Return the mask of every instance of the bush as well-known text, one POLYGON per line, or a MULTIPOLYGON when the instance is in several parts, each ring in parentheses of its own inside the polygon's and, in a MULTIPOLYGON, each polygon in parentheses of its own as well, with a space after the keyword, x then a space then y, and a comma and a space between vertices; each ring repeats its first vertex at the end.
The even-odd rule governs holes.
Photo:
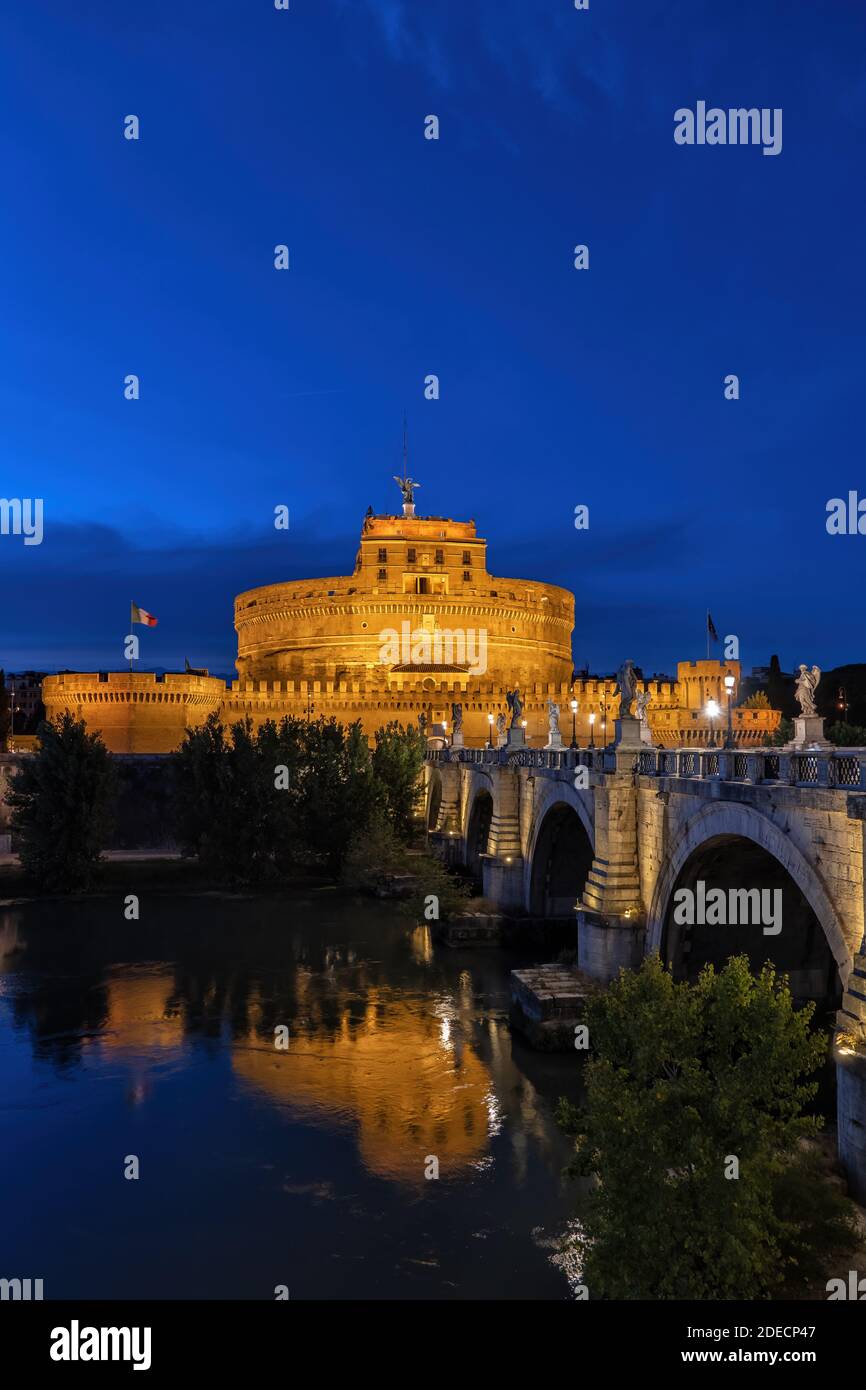
POLYGON ((39 725, 37 751, 25 759, 11 781, 11 824, 23 868, 43 890, 54 892, 80 891, 89 887, 95 876, 103 848, 111 829, 110 807, 116 788, 116 776, 109 752, 97 734, 88 734, 84 722, 67 712, 39 725))
POLYGON ((353 837, 344 862, 342 880, 344 886, 357 890, 374 891, 389 874, 410 874, 417 880, 417 886, 401 904, 401 910, 417 920, 427 916, 427 901, 432 894, 438 901, 438 920, 444 920, 466 909, 470 891, 468 885, 448 872, 442 863, 432 855, 408 848, 397 836, 386 815, 379 813, 368 827, 353 837))

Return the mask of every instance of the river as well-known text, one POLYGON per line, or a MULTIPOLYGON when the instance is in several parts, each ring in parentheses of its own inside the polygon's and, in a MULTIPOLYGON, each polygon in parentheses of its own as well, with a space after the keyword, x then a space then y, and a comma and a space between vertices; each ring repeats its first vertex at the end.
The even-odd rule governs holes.
POLYGON ((321 888, 278 897, 142 893, 140 921, 126 921, 118 896, 0 906, 0 1277, 43 1278, 45 1298, 272 1298, 278 1285, 293 1299, 567 1299, 572 1295, 555 1244, 579 1211, 581 1187, 561 1175, 571 1148, 552 1118, 557 1097, 580 1094, 579 1054, 547 1056, 532 1052, 507 1026, 509 970, 522 960, 496 947, 459 951, 432 944, 427 926, 413 925, 395 907, 321 888), (275 1048, 275 1028, 288 1028, 288 1048, 275 1048))

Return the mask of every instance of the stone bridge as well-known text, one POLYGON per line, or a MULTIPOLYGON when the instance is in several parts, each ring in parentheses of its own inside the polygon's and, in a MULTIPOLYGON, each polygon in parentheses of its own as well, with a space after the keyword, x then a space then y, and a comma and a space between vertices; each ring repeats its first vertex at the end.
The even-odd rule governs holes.
POLYGON ((565 918, 577 911, 578 965, 595 978, 607 980, 648 953, 659 952, 680 978, 693 978, 706 960, 721 964, 730 954, 744 950, 756 965, 769 958, 789 973, 793 994, 835 1014, 842 1031, 866 1038, 866 959, 864 955, 864 839, 866 832, 866 749, 771 750, 627 748, 617 745, 602 749, 533 750, 525 747, 437 749, 428 754, 425 773, 427 826, 432 842, 449 861, 469 866, 485 895, 507 912, 565 918), (674 917, 675 891, 702 883, 710 890, 779 890, 781 907, 779 928, 768 932, 760 925, 679 925, 674 917))
POLYGON ((501 748, 439 749, 429 752, 425 770, 427 826, 432 845, 451 862, 467 865, 486 896, 511 913, 565 918, 577 913, 577 964, 595 979, 610 981, 622 966, 636 967, 644 954, 659 952, 677 978, 694 980, 704 963, 720 965, 733 953, 747 953, 754 969, 769 959, 788 974, 795 1001, 815 1000, 819 1020, 835 1031, 838 1149, 854 1196, 866 1203, 866 941, 864 937, 864 836, 866 832, 866 749, 662 749, 609 746, 604 749, 534 749, 506 746, 501 748), (699 901, 702 894, 721 888, 726 902, 748 890, 771 890, 769 901, 781 903, 778 925, 721 923, 677 921, 684 887, 699 901))

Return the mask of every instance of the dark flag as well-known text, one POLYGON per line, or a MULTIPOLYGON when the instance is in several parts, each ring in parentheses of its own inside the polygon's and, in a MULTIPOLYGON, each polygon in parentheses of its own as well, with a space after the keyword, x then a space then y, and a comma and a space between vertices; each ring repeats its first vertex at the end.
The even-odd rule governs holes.
POLYGON ((707 612, 707 632, 708 638, 714 642, 718 641, 718 635, 709 610, 707 612))

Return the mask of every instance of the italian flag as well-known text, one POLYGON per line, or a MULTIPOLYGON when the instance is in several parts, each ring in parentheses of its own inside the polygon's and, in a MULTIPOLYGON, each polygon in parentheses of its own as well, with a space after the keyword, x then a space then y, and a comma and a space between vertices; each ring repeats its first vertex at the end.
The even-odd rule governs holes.
POLYGON ((135 604, 131 602, 131 623, 137 623, 152 627, 157 625, 157 618, 135 604))

